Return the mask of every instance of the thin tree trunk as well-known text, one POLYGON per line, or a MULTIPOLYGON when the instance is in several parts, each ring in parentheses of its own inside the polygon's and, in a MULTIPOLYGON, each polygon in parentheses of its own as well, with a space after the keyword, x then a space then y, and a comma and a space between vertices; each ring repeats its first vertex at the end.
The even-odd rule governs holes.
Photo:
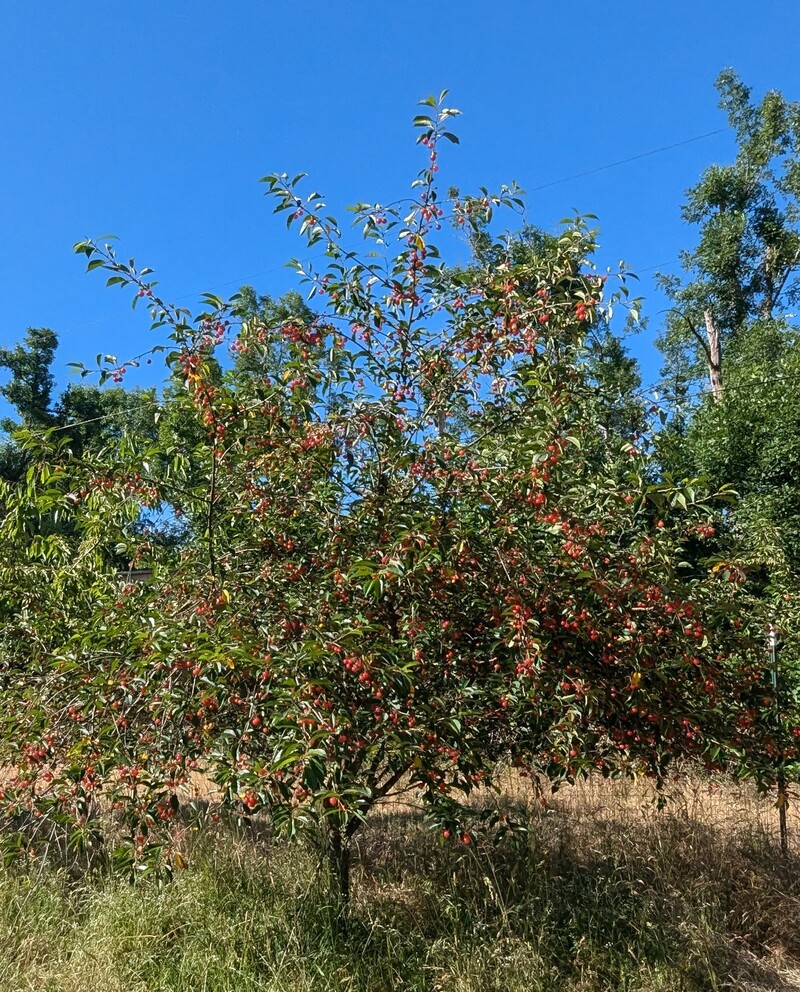
POLYGON ((328 832, 328 858, 332 896, 336 909, 336 924, 340 934, 347 936, 350 896, 350 838, 347 831, 336 825, 330 825, 328 832))
POLYGON ((708 345, 707 353, 708 369, 712 395, 716 402, 721 402, 723 394, 721 342, 719 330, 714 321, 711 311, 706 309, 704 313, 705 326, 708 345))

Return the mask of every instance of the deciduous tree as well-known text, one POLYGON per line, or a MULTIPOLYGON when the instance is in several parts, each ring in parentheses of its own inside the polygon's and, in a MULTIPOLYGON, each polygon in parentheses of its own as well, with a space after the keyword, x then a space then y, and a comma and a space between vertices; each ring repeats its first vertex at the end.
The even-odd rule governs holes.
POLYGON ((375 804, 388 795, 412 789, 445 836, 471 841, 468 814, 453 797, 492 783, 499 761, 547 776, 556 784, 593 772, 664 776, 676 758, 771 779, 767 750, 786 746, 765 696, 761 663, 736 612, 736 584, 685 551, 711 538, 718 499, 692 486, 652 482, 647 455, 609 429, 599 444, 595 386, 585 363, 587 334, 605 315, 603 280, 592 269, 593 235, 579 222, 567 227, 533 263, 494 249, 485 265, 456 274, 439 257, 436 233, 448 216, 459 227, 521 202, 515 187, 442 201, 436 181, 441 144, 455 140, 443 97, 428 100, 416 121, 426 161, 403 208, 360 203, 355 216, 374 252, 363 256, 342 247, 338 229, 317 194, 301 195, 302 177, 267 176, 267 192, 308 243, 327 245, 326 268, 296 265, 319 311, 296 306, 284 311, 208 297, 196 318, 162 301, 147 273, 119 260, 111 246, 88 241, 76 246, 90 263, 148 300, 155 327, 170 331, 169 369, 180 384, 180 415, 193 418, 191 451, 136 434, 113 441, 103 457, 80 457, 31 432, 25 441, 33 466, 25 486, 5 490, 0 566, 3 709, 0 760, 18 772, 3 788, 6 814, 46 834, 53 817, 85 831, 104 800, 129 824, 129 861, 142 864, 167 832, 188 774, 199 768, 222 789, 227 805, 247 814, 268 809, 275 828, 290 834, 323 830, 338 895, 348 901, 350 840, 375 804), (134 526, 143 506, 185 517, 190 530, 180 547, 165 547, 134 526), (155 572, 152 583, 121 585, 106 565, 108 544, 155 572), (31 540, 41 512, 64 514, 70 530, 31 540), (233 353, 233 371, 217 357, 227 341, 233 353))

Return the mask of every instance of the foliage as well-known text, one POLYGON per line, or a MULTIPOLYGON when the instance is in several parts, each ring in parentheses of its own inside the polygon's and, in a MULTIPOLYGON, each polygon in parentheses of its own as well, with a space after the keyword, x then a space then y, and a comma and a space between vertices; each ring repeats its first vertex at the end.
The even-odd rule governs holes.
MULTIPOLYGON (((129 286, 150 305, 154 328, 169 329, 172 384, 162 417, 174 417, 182 429, 113 437, 103 453, 79 456, 54 435, 21 434, 30 463, 24 486, 4 489, 0 577, 2 723, 0 762, 17 769, 2 798, 21 839, 66 831, 72 844, 95 844, 96 813, 109 803, 128 826, 128 841, 114 853, 121 862, 146 869, 179 805, 180 787, 201 768, 244 816, 268 809, 275 828, 290 835, 322 829, 341 896, 348 899, 348 844, 376 802, 400 790, 414 789, 445 836, 472 842, 453 796, 491 782, 500 759, 546 775, 556 786, 598 769, 607 775, 647 773, 660 782, 678 757, 772 781, 776 754, 788 753, 791 713, 776 727, 759 649, 738 614, 736 577, 700 563, 725 494, 653 479, 652 461, 617 430, 598 431, 597 372, 587 360, 587 334, 607 319, 603 279, 592 270, 593 234, 577 220, 532 257, 495 248, 463 272, 444 265, 435 241, 447 208, 455 226, 488 225, 496 208, 522 205, 515 186, 443 202, 437 184, 439 150, 455 112, 432 98, 416 121, 427 160, 404 207, 358 204, 354 217, 374 251, 363 257, 341 247, 339 230, 317 193, 300 196, 302 177, 266 176, 267 192, 310 244, 327 245, 326 270, 295 263, 321 313, 299 304, 271 307, 247 294, 226 302, 208 295, 198 316, 164 303, 146 271, 119 260, 113 246, 87 241, 75 246, 114 285, 129 286), (138 526, 142 509, 187 523, 181 544, 167 544, 138 526), (152 583, 124 585, 108 565, 112 554, 154 570, 152 583), (43 514, 69 525, 43 534, 43 514), (218 356, 228 342, 234 366, 218 356)), ((104 375, 118 379, 123 369, 112 360, 104 375)))
POLYGON ((716 483, 723 479, 735 485, 741 495, 736 514, 738 525, 745 532, 771 523, 778 535, 785 570, 796 571, 800 563, 800 460, 798 401, 795 385, 800 371, 800 353, 796 330, 773 322, 754 324, 729 355, 726 392, 722 404, 709 404, 697 411, 687 438, 687 447, 698 471, 716 483))
POLYGON ((747 583, 755 613, 772 617, 786 643, 787 689, 797 692, 798 624, 793 600, 800 563, 800 502, 796 389, 799 349, 793 311, 798 301, 800 257, 800 107, 773 90, 755 104, 749 90, 731 70, 724 71, 716 84, 738 145, 732 164, 711 166, 687 195, 684 220, 699 227, 698 247, 682 254, 689 281, 663 280, 674 304, 661 345, 667 360, 666 373, 672 384, 673 419, 659 439, 659 457, 673 472, 703 475, 712 486, 729 484, 740 496, 733 511, 722 523, 735 543, 724 552, 729 564, 747 583), (691 398, 701 365, 712 366, 711 341, 698 329, 705 323, 719 332, 718 389, 698 400, 691 398))
POLYGON ((751 100, 751 92, 731 69, 723 71, 716 82, 721 104, 738 143, 733 164, 709 166, 698 184, 689 190, 682 214, 687 223, 700 226, 697 248, 682 253, 682 263, 690 278, 685 283, 675 276, 660 279, 674 304, 661 345, 674 371, 696 380, 705 361, 702 327, 704 311, 711 313, 722 337, 723 354, 755 320, 768 321, 779 317, 784 309, 797 304, 800 253, 800 104, 787 102, 778 91, 769 91, 757 106, 751 100))
POLYGON ((18 420, 8 416, 0 422, 0 427, 9 437, 0 447, 0 478, 11 483, 20 482, 28 466, 24 449, 12 436, 18 430, 39 432, 53 430, 69 438, 73 455, 80 457, 84 452, 101 450, 111 439, 122 435, 123 427, 146 436, 154 434, 155 395, 153 391, 125 390, 120 387, 102 389, 93 385, 71 385, 54 400, 53 391, 55 383, 52 368, 58 343, 57 335, 51 329, 29 328, 23 342, 12 349, 0 349, 0 367, 11 372, 10 380, 0 387, 0 396, 15 409, 18 420))
MULTIPOLYGON (((53 425, 53 418, 50 410, 51 396, 54 383, 50 368, 55 354, 58 339, 52 330, 40 328, 29 328, 24 342, 12 349, 0 348, 0 369, 11 371, 11 381, 0 387, 0 397, 17 409, 23 424, 29 427, 45 428, 53 425)), ((0 476, 5 479, 19 478, 23 470, 21 452, 11 443, 7 441, 0 446, 0 476)), ((10 418, 4 418, 0 423, 0 429, 7 434, 19 425, 10 418)))
MULTIPOLYGON (((54 381, 50 369, 58 342, 54 331, 42 328, 28 328, 24 344, 11 349, 0 349, 0 367, 12 372, 12 380, 0 389, 0 395, 17 409, 26 425, 49 426, 52 422, 49 408, 54 381)), ((0 425, 6 432, 14 426, 12 421, 4 420, 0 425)))

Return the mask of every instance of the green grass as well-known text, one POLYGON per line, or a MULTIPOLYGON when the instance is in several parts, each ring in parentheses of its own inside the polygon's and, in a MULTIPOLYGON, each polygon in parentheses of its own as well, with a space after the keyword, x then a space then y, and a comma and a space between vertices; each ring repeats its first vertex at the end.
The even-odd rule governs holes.
POLYGON ((793 854, 785 864, 750 801, 744 809, 729 801, 723 815, 678 804, 660 814, 645 805, 637 788, 604 786, 562 795, 546 810, 525 796, 531 832, 521 845, 441 846, 413 815, 395 810, 376 816, 359 837, 351 934, 346 942, 332 935, 326 886, 310 851, 275 845, 225 829, 193 838, 188 867, 167 884, 130 884, 109 877, 71 882, 65 872, 37 864, 0 872, 0 991, 5 992, 208 992, 367 990, 436 990, 440 992, 541 992, 620 990, 631 992, 684 992, 697 989, 791 989, 791 966, 800 955, 800 862, 793 854))

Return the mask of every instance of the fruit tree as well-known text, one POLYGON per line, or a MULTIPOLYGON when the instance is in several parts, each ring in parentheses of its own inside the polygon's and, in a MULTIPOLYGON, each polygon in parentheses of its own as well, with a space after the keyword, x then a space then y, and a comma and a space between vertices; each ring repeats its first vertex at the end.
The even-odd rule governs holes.
MULTIPOLYGON (((204 771, 238 812, 268 811, 276 829, 295 835, 313 827, 325 837, 338 894, 348 900, 350 840, 377 801, 400 790, 414 790, 441 831, 470 842, 455 795, 489 784, 503 761, 546 775, 556 784, 593 772, 663 776, 674 760, 690 758, 712 769, 752 770, 766 781, 782 735, 768 719, 761 663, 737 614, 736 576, 694 564, 726 496, 657 478, 645 446, 606 436, 591 414, 597 405, 584 366, 587 337, 608 319, 611 302, 591 262, 594 238, 581 222, 571 223, 537 257, 518 261, 499 244, 482 263, 457 270, 443 263, 436 238, 446 219, 458 230, 488 224, 497 208, 521 205, 517 189, 442 198, 437 183, 439 153, 455 111, 430 98, 415 121, 426 162, 401 205, 358 204, 355 217, 372 249, 365 257, 346 249, 318 194, 302 195, 302 177, 267 176, 267 193, 310 245, 325 245, 327 266, 296 265, 309 290, 309 304, 260 313, 251 304, 207 296, 199 316, 165 303, 148 271, 119 259, 112 246, 86 240, 75 247, 114 284, 130 287, 171 339, 166 361, 172 381, 150 430, 112 435, 102 453, 76 454, 66 432, 18 432, 29 466, 26 483, 4 490, 0 563, 3 713, 0 724, 4 811, 22 838, 68 827, 71 838, 92 838, 99 813, 113 809, 129 829, 119 856, 140 865, 162 848, 192 769, 204 771), (120 556, 154 572, 150 583, 127 582, 114 565, 120 556), (180 540, 162 541, 158 525, 141 526, 142 511, 180 527, 180 540)), ((101 376, 119 380, 123 367, 113 363, 101 376)))

